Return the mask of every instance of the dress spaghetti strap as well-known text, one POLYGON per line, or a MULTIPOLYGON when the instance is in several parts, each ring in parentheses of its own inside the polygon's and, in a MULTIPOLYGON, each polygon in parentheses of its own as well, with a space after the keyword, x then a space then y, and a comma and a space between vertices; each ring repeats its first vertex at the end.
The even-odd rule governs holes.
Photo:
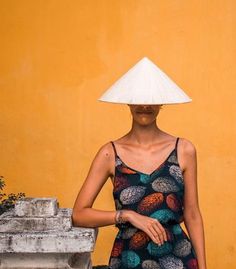
POLYGON ((117 154, 116 148, 113 141, 110 141, 113 147, 114 153, 115 153, 115 157, 119 156, 117 154))
POLYGON ((178 157, 177 152, 177 144, 178 146, 179 137, 177 137, 175 145, 176 157, 177 158, 178 157))

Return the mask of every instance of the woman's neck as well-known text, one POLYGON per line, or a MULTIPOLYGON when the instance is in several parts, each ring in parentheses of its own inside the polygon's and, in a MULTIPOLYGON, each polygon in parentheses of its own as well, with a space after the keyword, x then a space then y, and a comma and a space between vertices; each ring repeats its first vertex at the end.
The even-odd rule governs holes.
POLYGON ((151 124, 146 125, 142 125, 138 124, 134 121, 133 120, 131 129, 127 135, 130 140, 134 141, 138 144, 146 145, 150 145, 151 144, 159 138, 157 137, 161 137, 163 132, 157 126, 155 121, 151 124))

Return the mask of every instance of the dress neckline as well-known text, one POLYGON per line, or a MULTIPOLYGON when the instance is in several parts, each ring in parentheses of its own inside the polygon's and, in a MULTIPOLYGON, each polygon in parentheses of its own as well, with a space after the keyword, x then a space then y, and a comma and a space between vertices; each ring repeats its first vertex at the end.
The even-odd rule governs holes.
POLYGON ((154 169, 151 173, 148 173, 142 172, 136 169, 131 167, 124 162, 117 153, 116 156, 121 162, 125 167, 140 174, 142 174, 150 177, 151 176, 156 172, 160 170, 168 160, 172 153, 175 152, 176 148, 174 148, 174 150, 173 148, 169 154, 168 154, 167 158, 165 158, 163 162, 156 167, 158 168, 154 169))

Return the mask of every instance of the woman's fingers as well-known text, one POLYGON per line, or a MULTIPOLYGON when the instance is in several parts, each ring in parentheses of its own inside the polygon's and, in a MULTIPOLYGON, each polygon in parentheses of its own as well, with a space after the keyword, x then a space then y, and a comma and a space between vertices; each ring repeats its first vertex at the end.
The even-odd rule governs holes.
POLYGON ((164 228, 160 223, 160 221, 159 223, 156 219, 156 222, 159 228, 160 229, 163 236, 163 238, 166 242, 168 240, 167 237, 167 236, 166 232, 164 228))
POLYGON ((150 238, 156 243, 159 244, 157 243, 161 244, 168 240, 167 237, 166 231, 159 221, 157 219, 150 217, 142 215, 134 211, 133 210, 131 215, 130 213, 129 222, 132 224, 139 229, 140 229, 147 233, 150 238))
POLYGON ((159 242, 157 243, 163 244, 165 240, 166 242, 167 240, 167 236, 165 230, 161 224, 155 219, 154 220, 150 222, 147 226, 148 226, 148 228, 152 234, 152 235, 156 240, 157 241, 159 242))
POLYGON ((157 231, 156 230, 150 223, 147 227, 149 236, 150 236, 153 241, 159 245, 163 244, 162 243, 162 240, 160 235, 160 231, 161 230, 157 231))

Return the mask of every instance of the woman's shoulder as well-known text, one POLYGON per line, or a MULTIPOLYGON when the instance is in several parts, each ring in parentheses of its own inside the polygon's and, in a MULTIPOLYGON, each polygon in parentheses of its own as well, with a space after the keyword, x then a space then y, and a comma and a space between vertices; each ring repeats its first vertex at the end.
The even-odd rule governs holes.
POLYGON ((179 137, 179 147, 183 150, 186 155, 186 153, 191 155, 196 153, 196 148, 194 144, 190 139, 183 137, 179 137))
POLYGON ((100 156, 103 158, 107 160, 113 160, 114 150, 112 144, 112 140, 108 140, 110 141, 107 141, 103 143, 98 147, 97 154, 95 155, 100 156))
POLYGON ((100 145, 98 149, 97 155, 103 156, 105 158, 111 160, 113 160, 114 156, 114 152, 116 149, 116 145, 121 145, 121 146, 125 144, 125 141, 122 136, 121 138, 113 139, 107 141, 100 145))

